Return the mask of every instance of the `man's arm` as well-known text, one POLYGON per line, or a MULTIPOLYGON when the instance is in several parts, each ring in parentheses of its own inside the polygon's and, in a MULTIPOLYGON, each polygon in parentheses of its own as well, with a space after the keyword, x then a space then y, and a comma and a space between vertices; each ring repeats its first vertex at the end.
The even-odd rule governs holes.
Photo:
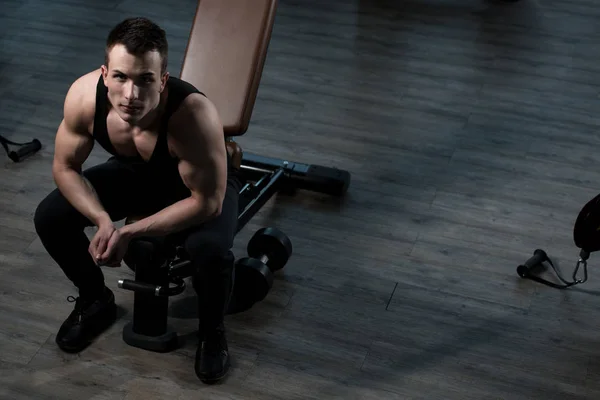
POLYGON ((64 104, 64 117, 57 131, 55 142, 55 152, 52 167, 53 177, 58 188, 65 198, 81 213, 97 226, 106 221, 112 221, 102 206, 92 186, 82 175, 82 166, 89 155, 94 145, 93 139, 89 132, 89 114, 85 109, 84 93, 85 87, 85 78, 80 78, 71 87, 66 96, 64 104))
POLYGON ((174 151, 179 160, 179 172, 184 183, 191 191, 190 197, 183 199, 148 217, 123 227, 120 232, 130 238, 145 236, 159 236, 180 231, 199 224, 220 214, 227 186, 227 156, 223 128, 215 106, 201 95, 194 95, 185 101, 179 111, 172 117, 173 121, 169 128, 174 151))

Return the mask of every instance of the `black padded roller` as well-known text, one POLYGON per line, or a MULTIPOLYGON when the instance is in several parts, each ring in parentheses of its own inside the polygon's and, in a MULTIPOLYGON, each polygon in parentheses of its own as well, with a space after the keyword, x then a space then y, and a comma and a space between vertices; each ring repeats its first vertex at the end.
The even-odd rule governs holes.
POLYGON ((145 294, 157 296, 175 296, 185 292, 186 284, 183 279, 176 277, 172 277, 170 282, 176 285, 174 286, 169 285, 167 286, 160 286, 128 279, 119 280, 118 283, 119 288, 145 294))
POLYGON ((134 280, 124 279, 123 280, 119 280, 118 285, 120 288, 146 294, 155 295, 157 286, 151 284, 140 282, 134 280))

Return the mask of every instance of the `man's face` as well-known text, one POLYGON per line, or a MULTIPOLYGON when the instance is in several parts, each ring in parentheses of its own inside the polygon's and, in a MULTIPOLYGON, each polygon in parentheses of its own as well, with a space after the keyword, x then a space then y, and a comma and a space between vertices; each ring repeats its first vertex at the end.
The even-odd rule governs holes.
POLYGON ((120 117, 127 122, 134 124, 139 121, 158 105, 160 100, 160 95, 166 84, 169 73, 161 74, 161 65, 162 61, 159 53, 155 51, 148 52, 140 56, 129 54, 124 45, 116 45, 110 50, 108 66, 102 66, 104 82, 108 89, 108 99, 120 117))

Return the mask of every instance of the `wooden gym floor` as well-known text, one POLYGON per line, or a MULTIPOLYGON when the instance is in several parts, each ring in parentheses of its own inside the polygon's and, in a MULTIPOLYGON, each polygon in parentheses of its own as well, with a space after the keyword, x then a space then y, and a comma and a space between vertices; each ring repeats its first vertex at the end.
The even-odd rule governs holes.
MULTIPOLYGON (((246 243, 256 228, 273 225, 285 231, 294 243, 294 254, 265 301, 249 312, 226 319, 234 367, 229 378, 221 385, 204 386, 193 373, 195 317, 191 290, 172 300, 171 323, 188 339, 179 351, 159 355, 126 346, 120 331, 131 316, 133 293, 117 289, 116 280, 133 275, 126 267, 104 273, 126 315, 91 347, 77 356, 64 354, 54 344, 55 332, 73 307, 65 298, 76 293, 36 239, 32 218, 36 205, 54 186, 50 171, 54 135, 60 120, 64 96, 72 80, 102 64, 104 40, 111 26, 132 14, 151 17, 168 31, 171 49, 170 70, 178 75, 195 7, 193 0, 174 3, 134 0, 74 1, 2 0, 0 22, 0 133, 16 141, 42 140, 43 151, 19 165, 3 156, 0 180, 0 398, 5 399, 327 399, 600 399, 600 261, 590 257, 590 281, 565 292, 520 279, 514 270, 538 248, 546 249, 569 277, 579 253, 572 240, 573 223, 581 207, 600 191, 598 116, 600 10, 592 0, 527 0, 506 4, 483 0, 363 0, 353 1, 281 0, 251 128, 239 141, 246 151, 303 162, 337 166, 351 171, 353 181, 344 202, 308 193, 271 200, 236 239, 235 254, 244 257, 246 243)), ((97 146, 87 165, 103 162, 107 155, 97 146)))

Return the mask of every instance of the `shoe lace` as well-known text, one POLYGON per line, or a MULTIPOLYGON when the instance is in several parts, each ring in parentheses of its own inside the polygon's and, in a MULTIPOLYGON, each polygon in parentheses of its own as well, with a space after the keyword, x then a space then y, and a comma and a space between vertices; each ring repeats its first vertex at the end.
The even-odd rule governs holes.
POLYGON ((71 303, 75 302, 75 306, 72 315, 70 316, 78 321, 82 320, 81 319, 85 308, 84 302, 81 298, 81 297, 68 296, 67 299, 68 302, 71 303))

